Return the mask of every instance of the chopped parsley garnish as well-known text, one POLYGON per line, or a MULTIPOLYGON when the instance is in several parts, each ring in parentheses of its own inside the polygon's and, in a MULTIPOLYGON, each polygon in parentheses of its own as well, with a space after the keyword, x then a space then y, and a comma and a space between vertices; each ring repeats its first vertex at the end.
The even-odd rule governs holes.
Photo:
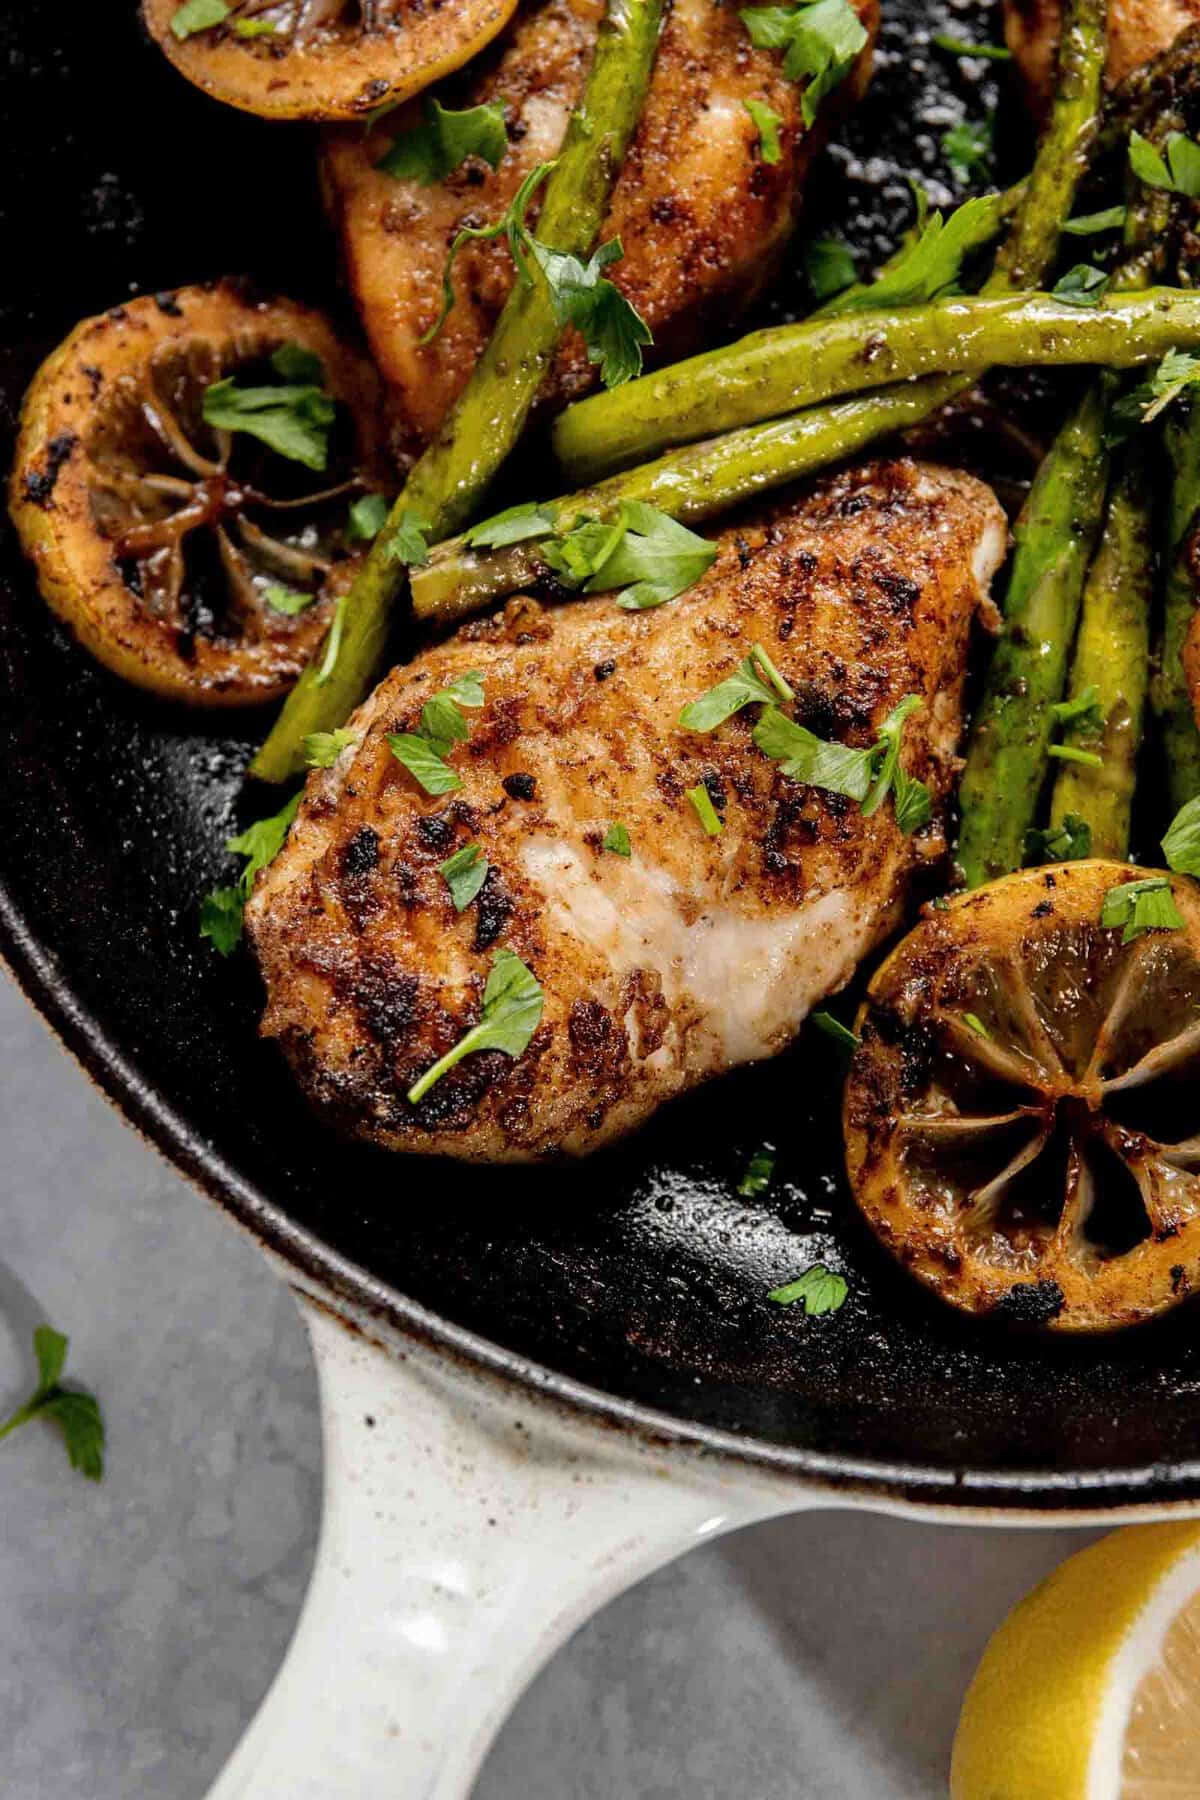
POLYGON ((484 992, 480 1019, 457 1044, 424 1073, 408 1092, 409 1103, 416 1105, 433 1085, 465 1056, 478 1051, 497 1050, 515 1059, 524 1053, 542 1017, 544 1002, 543 990, 532 972, 520 958, 506 948, 496 951, 484 992))
POLYGON ((473 842, 464 846, 439 865, 439 872, 446 882, 456 911, 461 913, 475 900, 486 880, 490 866, 478 843, 473 842))
POLYGON ((994 120, 990 114, 985 119, 976 121, 963 119, 944 133, 941 139, 942 151, 954 174, 965 183, 975 178, 988 179, 990 172, 994 135, 994 120))
POLYGON ((860 1047, 861 1040, 856 1033, 826 1010, 818 1010, 810 1014, 810 1021, 813 1026, 834 1041, 845 1051, 852 1053, 860 1047))
POLYGON ((936 47, 951 55, 1001 61, 1011 60, 1011 51, 1005 47, 993 45, 983 45, 962 40, 946 33, 936 33, 931 40, 936 47))
POLYGON ((217 430, 227 430, 252 435, 280 455, 315 471, 323 471, 327 465, 329 432, 335 417, 335 403, 322 387, 311 381, 287 383, 278 386, 240 387, 233 376, 209 385, 203 395, 202 412, 205 423, 217 430))
POLYGON ((995 234, 1000 196, 988 195, 969 199, 954 209, 947 221, 938 211, 923 219, 912 242, 893 266, 848 302, 852 306, 873 309, 883 306, 899 306, 929 302, 956 289, 965 257, 991 240, 995 234))
POLYGON ((313 604, 317 598, 316 593, 306 593, 280 585, 273 584, 262 590, 264 599, 272 609, 287 616, 297 616, 313 604))
POLYGON ((333 766, 343 751, 357 741, 357 734, 348 728, 340 727, 330 731, 319 731, 305 735, 304 744, 306 762, 309 767, 327 768, 333 766))
POLYGON ((692 806, 707 836, 714 837, 723 830, 723 824, 717 813, 707 788, 702 783, 685 790, 685 796, 692 806))
POLYGON ((818 1263, 805 1270, 797 1279, 769 1291, 767 1298, 783 1307, 801 1303, 806 1316, 816 1317, 838 1310, 847 1298, 848 1285, 844 1277, 818 1263))
POLYGON ((248 18, 235 21, 233 28, 235 36, 245 39, 274 36, 276 32, 276 25, 269 20, 248 18))
POLYGON ((1163 154, 1136 130, 1130 133, 1128 156, 1131 168, 1142 182, 1152 187, 1170 191, 1189 198, 1200 198, 1200 145, 1179 131, 1173 132, 1167 136, 1163 154))
POLYGON ((603 848, 615 854, 625 858, 631 857, 631 840, 627 826, 621 822, 616 822, 608 829, 603 839, 603 848))
POLYGON ((1151 930, 1173 930, 1183 928, 1184 922, 1175 904, 1169 880, 1164 876, 1136 880, 1110 888, 1104 898, 1100 922, 1103 928, 1123 928, 1122 942, 1126 944, 1151 930))
POLYGON ((270 358, 271 366, 284 382, 298 384, 310 384, 323 387, 325 383, 325 369, 321 358, 317 353, 293 340, 288 340, 276 348, 270 358))
POLYGON ((378 493, 369 493, 361 497, 350 506, 347 527, 347 537, 356 542, 370 542, 376 537, 388 519, 390 508, 385 496, 378 493))
POLYGON ((906 696, 882 724, 876 744, 863 751, 823 740, 773 707, 765 709, 753 731, 754 742, 767 755, 781 764, 781 772, 791 778, 859 801, 865 816, 871 816, 892 792, 897 823, 907 835, 919 830, 931 817, 932 797, 925 783, 906 774, 900 762, 903 725, 921 703, 917 695, 906 696))
POLYGON ((757 130, 760 156, 763 164, 776 165, 781 159, 780 128, 782 124, 782 117, 765 103, 755 99, 745 99, 742 104, 757 130))
POLYGON ((539 546, 538 556, 563 581, 588 593, 617 591, 617 604, 626 610, 645 610, 659 606, 694 585, 717 558, 717 544, 694 533, 663 512, 643 502, 623 502, 615 522, 585 521, 563 536, 551 537, 539 546))
POLYGON ((1200 878, 1200 795, 1185 804, 1176 815, 1162 840, 1162 846, 1168 867, 1174 871, 1200 878))
POLYGON ((328 682, 332 676, 339 656, 344 632, 347 596, 343 594, 337 599, 329 631, 325 641, 325 648, 320 667, 314 678, 314 685, 321 686, 328 682))
POLYGON ((832 238, 809 240, 804 250, 804 271, 814 298, 818 303, 826 301, 854 284, 857 279, 857 272, 851 251, 844 243, 832 238))
POLYGON ((231 9, 225 0, 186 0, 171 17, 170 28, 176 39, 182 42, 194 34, 223 24, 229 17, 231 9))
POLYGON ((806 80, 801 104, 804 123, 811 127, 823 99, 845 79, 868 40, 868 34, 848 0, 801 0, 800 4, 757 6, 740 10, 740 16, 754 45, 760 48, 785 50, 783 73, 790 80, 806 80))
POLYGON ((302 797, 301 789, 277 813, 254 822, 243 832, 226 840, 225 848, 230 854, 245 857, 245 866, 235 886, 215 889, 201 903, 200 936, 210 941, 220 954, 229 955, 242 936, 244 907, 259 871, 273 861, 281 848, 298 811, 302 797))
POLYGON ((745 1198, 756 1198, 766 1191, 772 1179, 776 1160, 774 1150, 765 1144, 751 1156, 745 1172, 736 1190, 739 1196, 745 1198))
POLYGON ((1091 855, 1092 837, 1090 825, 1078 815, 1067 813, 1061 822, 1046 829, 1031 829, 1026 833, 1025 848, 1027 862, 1035 865, 1047 862, 1068 862, 1087 859, 1091 855))
POLYGON ((1071 725, 1091 731, 1098 731, 1103 726, 1103 716, 1099 701, 1099 691, 1095 684, 1090 684, 1074 697, 1051 705, 1050 711, 1055 720, 1062 725, 1071 725))
POLYGON ((418 733, 389 733, 387 740, 392 751, 429 795, 440 795, 455 791, 462 786, 461 778, 446 760, 455 743, 464 741, 470 736, 470 727, 462 708, 477 709, 485 704, 481 671, 472 669, 466 672, 432 695, 422 708, 418 733))
POLYGON ((1200 357, 1187 352, 1171 350, 1146 382, 1142 382, 1117 399, 1109 413, 1107 440, 1110 446, 1121 442, 1140 426, 1152 422, 1183 393, 1200 382, 1200 357))
POLYGON ((90 1480, 99 1481, 104 1473, 105 1430, 98 1403, 92 1393, 60 1385, 68 1350, 68 1339, 44 1323, 34 1330, 33 1341, 38 1370, 37 1384, 31 1397, 0 1423, 0 1440, 35 1418, 43 1418, 57 1426, 61 1433, 71 1467, 90 1480))
POLYGON ((513 506, 469 528, 464 535, 465 541, 470 547, 500 548, 550 535, 555 531, 555 515, 535 502, 513 506))
POLYGON ((424 123, 400 134, 375 166, 390 176, 428 187, 442 181, 469 158, 475 155, 496 169, 507 147, 503 106, 487 103, 459 111, 444 109, 436 98, 428 95, 423 98, 424 123))
POLYGON ((976 1013, 968 1011, 962 1015, 965 1023, 974 1034, 984 1039, 991 1039, 991 1034, 986 1026, 976 1013))
POLYGON ((1068 270, 1055 284, 1051 291, 1053 296, 1072 305, 1088 307, 1098 306, 1111 278, 1105 272, 1085 263, 1079 263, 1068 270))
POLYGON ((1091 767, 1102 767, 1104 759, 1100 754, 1066 744, 1050 744, 1047 749, 1047 754, 1056 760, 1091 767))
POLYGON ((889 793, 893 795, 895 816, 900 829, 909 836, 929 822, 932 808, 932 797, 926 784, 906 774, 900 762, 901 739, 904 723, 921 705, 918 695, 905 697, 883 723, 875 753, 878 757, 878 767, 870 790, 862 806, 863 817, 871 816, 883 803, 889 793))
POLYGON ((1070 219, 1063 224, 1062 229, 1066 234, 1082 236, 1099 234, 1109 230, 1124 227, 1127 215, 1127 208, 1123 205, 1116 205, 1104 210, 1070 219))
POLYGON ((428 521, 414 511, 405 509, 387 539, 385 549, 387 560, 391 562, 400 562, 412 567, 424 566, 429 560, 429 548, 426 535, 431 528, 428 521))
POLYGON ((558 251, 540 242, 525 225, 525 215, 534 192, 555 166, 549 163, 536 166, 525 178, 505 213, 489 226, 460 228, 451 244, 443 274, 443 303, 438 317, 419 342, 425 346, 436 337, 454 305, 453 266, 459 250, 466 242, 506 238, 518 279, 532 285, 536 266, 547 284, 557 321, 577 326, 583 337, 589 361, 599 366, 605 387, 614 388, 638 374, 642 366, 641 347, 653 341, 648 327, 620 291, 601 272, 624 254, 619 239, 599 246, 585 265, 572 254, 558 251))
POLYGON ((711 732, 740 710, 754 704, 775 706, 781 698, 786 701, 794 698, 793 691, 780 674, 764 649, 755 644, 749 656, 740 663, 735 673, 683 708, 678 718, 680 728, 702 733, 711 732))

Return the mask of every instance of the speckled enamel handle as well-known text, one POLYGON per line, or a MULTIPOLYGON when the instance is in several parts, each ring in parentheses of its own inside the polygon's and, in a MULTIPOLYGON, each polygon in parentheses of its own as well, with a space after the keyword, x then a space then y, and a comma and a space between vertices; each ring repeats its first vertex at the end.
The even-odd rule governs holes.
POLYGON ((295 1636, 278 1679, 208 1800, 465 1800, 490 1742, 518 1695, 555 1647, 606 1600, 696 1542, 796 1504, 798 1497, 744 1490, 727 1472, 673 1459, 597 1425, 575 1420, 513 1388, 485 1384, 417 1346, 402 1354, 381 1351, 321 1309, 304 1301, 320 1377, 325 1439, 325 1502, 316 1569, 295 1636))

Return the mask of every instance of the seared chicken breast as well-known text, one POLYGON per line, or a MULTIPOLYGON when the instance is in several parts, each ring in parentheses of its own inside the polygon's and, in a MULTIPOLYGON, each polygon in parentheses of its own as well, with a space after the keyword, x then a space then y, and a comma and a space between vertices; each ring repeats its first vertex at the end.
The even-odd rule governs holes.
MULTIPOLYGON (((655 337, 654 357, 666 361, 727 330, 734 315, 763 287, 794 224, 807 168, 837 111, 867 79, 870 48, 838 90, 827 98, 813 130, 801 122, 802 87, 783 77, 781 53, 754 48, 736 10, 705 0, 676 0, 666 20, 646 105, 616 186, 600 242, 619 237, 625 258, 606 271, 647 321, 655 337), (780 158, 765 161, 747 101, 760 101, 780 116, 780 158)), ((394 393, 398 452, 413 454, 431 437, 469 377, 515 277, 503 243, 467 244, 455 263, 456 306, 435 342, 422 349, 418 341, 439 315, 445 259, 457 229, 498 219, 532 167, 555 158, 589 66, 602 0, 546 0, 522 12, 472 79, 442 100, 455 108, 500 101, 505 109, 509 143, 496 171, 474 158, 434 187, 392 178, 375 167, 397 132, 419 121, 418 110, 392 114, 373 134, 350 128, 327 134, 323 162, 326 194, 342 239, 347 272, 376 362, 394 393)), ((573 327, 567 331, 546 397, 561 402, 591 388, 597 376, 573 327)), ((870 32, 877 28, 878 0, 855 0, 870 32)))
POLYGON ((717 559, 702 581, 658 610, 630 614, 605 595, 544 608, 525 598, 391 672, 350 722, 356 738, 330 770, 313 772, 286 846, 256 882, 246 920, 268 992, 262 1032, 278 1040, 303 1088, 333 1124, 381 1146, 500 1161, 588 1150, 642 1122, 660 1103, 724 1069, 780 1051, 817 1001, 839 987, 901 915, 915 869, 945 849, 939 815, 955 774, 969 625, 1006 548, 1006 520, 990 491, 973 477, 896 460, 832 476, 800 500, 720 535, 717 559), (889 802, 868 818, 853 800, 791 780, 751 742, 756 706, 704 736, 680 728, 679 710, 729 674, 758 643, 796 691, 792 715, 822 736, 868 747, 888 714, 910 693, 922 701, 904 729, 903 766, 933 789, 934 819, 921 835, 903 835, 889 802), (408 1088, 475 1023, 495 950, 515 951, 544 988, 544 1016, 523 1056, 488 1050, 467 1055, 413 1107, 408 1088), (387 733, 414 731, 429 696, 469 671, 480 671, 486 700, 451 759, 464 782, 459 793, 430 798, 388 748, 387 733), (479 896, 459 915, 438 865, 473 842, 491 865, 479 896), (724 828, 709 838, 684 790, 705 786, 724 828), (602 841, 615 821, 628 827, 631 855, 614 854, 602 841))
MULTIPOLYGON (((1200 0, 1111 0, 1108 7, 1106 80, 1113 87, 1132 71, 1168 48, 1183 31, 1200 20, 1200 0)), ((1037 103, 1047 105, 1052 95, 1062 12, 1061 0, 1005 0, 1005 39, 1037 103)))

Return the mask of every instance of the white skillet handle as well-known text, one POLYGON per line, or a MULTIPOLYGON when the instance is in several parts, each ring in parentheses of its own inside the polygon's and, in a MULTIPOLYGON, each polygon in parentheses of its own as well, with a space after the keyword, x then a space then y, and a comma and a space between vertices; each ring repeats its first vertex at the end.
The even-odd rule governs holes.
POLYGON ((371 1345, 324 1311, 302 1300, 320 1375, 325 1453, 324 1512, 315 1573, 283 1670, 208 1800, 466 1800, 486 1750, 518 1695, 558 1644, 609 1598, 701 1539, 784 1508, 786 1501, 726 1491, 721 1471, 672 1463, 605 1428, 573 1422, 546 1403, 465 1375, 418 1348, 393 1356, 371 1345))

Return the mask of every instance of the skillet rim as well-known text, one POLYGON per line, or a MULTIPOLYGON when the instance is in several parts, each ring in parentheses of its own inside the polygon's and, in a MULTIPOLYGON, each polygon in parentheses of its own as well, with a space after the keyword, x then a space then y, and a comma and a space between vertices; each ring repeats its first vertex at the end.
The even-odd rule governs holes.
POLYGON ((1086 1522, 1124 1513, 1158 1517, 1200 1501, 1200 1461, 1122 1469, 995 1471, 964 1465, 943 1469, 788 1447, 691 1421, 606 1392, 513 1351, 415 1302, 293 1220, 285 1208, 240 1174, 135 1068, 73 992, 0 877, 0 959, 26 998, 125 1122, 258 1243, 271 1260, 296 1274, 303 1290, 324 1298, 345 1321, 369 1321, 387 1332, 418 1341, 469 1369, 557 1403, 567 1410, 670 1450, 699 1452, 734 1468, 786 1477, 816 1494, 876 1507, 892 1505, 992 1524, 1086 1522))

